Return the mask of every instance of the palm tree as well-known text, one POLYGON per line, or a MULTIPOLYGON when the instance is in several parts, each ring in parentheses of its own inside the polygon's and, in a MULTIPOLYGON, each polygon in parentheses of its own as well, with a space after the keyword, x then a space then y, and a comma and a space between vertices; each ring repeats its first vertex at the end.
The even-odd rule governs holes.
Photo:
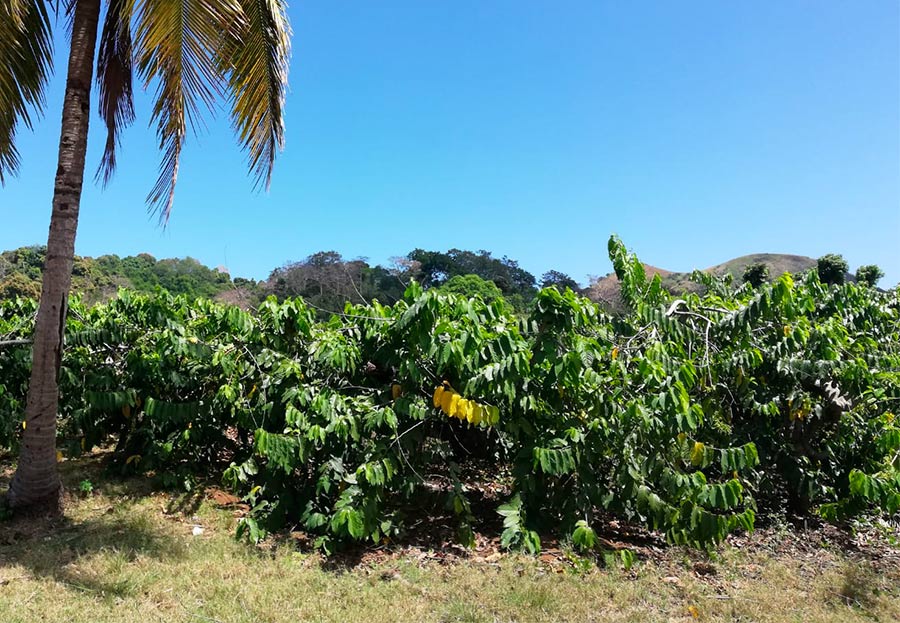
POLYGON ((108 131, 105 149, 97 173, 97 180, 105 184, 114 172, 121 130, 134 120, 133 76, 154 89, 152 113, 162 156, 159 176, 146 200, 164 223, 171 213, 181 154, 187 132, 220 98, 229 106, 234 133, 245 152, 257 185, 269 186, 276 153, 283 147, 283 107, 287 76, 290 32, 284 0, 0 0, 0 182, 18 169, 19 159, 14 136, 19 125, 30 127, 44 105, 44 91, 52 72, 53 26, 63 18, 70 28, 68 65, 55 184, 40 303, 34 330, 33 365, 27 398, 21 454, 6 500, 12 508, 44 512, 59 510, 61 488, 55 452, 58 381, 84 171, 95 61, 99 113, 108 131))

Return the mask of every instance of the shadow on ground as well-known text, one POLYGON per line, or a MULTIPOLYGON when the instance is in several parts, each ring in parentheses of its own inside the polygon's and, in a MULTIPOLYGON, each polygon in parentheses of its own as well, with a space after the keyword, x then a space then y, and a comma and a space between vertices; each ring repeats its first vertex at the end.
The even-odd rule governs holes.
MULTIPOLYGON (((117 505, 96 508, 98 515, 83 520, 67 516, 51 518, 13 517, 0 521, 0 567, 21 566, 36 577, 45 577, 79 590, 120 597, 130 594, 129 582, 116 576, 122 574, 93 572, 91 564, 81 564, 102 555, 107 566, 131 562, 141 557, 160 559, 176 559, 184 553, 184 545, 173 534, 166 532, 164 524, 156 524, 146 514, 132 511, 133 504, 154 489, 145 479, 111 479, 103 472, 102 457, 92 457, 62 464, 60 469, 67 500, 66 507, 72 507, 71 498, 78 495, 79 483, 84 480, 90 480, 95 488, 118 498, 117 505)), ((0 495, 5 494, 13 470, 5 470, 0 476, 0 495)))
POLYGON ((108 512, 104 516, 83 521, 74 521, 64 518, 23 525, 21 520, 6 521, 0 539, 0 567, 22 566, 36 577, 46 577, 77 589, 118 596, 129 595, 128 582, 117 578, 115 573, 94 573, 91 565, 82 565, 77 563, 86 562, 104 554, 105 564, 129 563, 140 557, 150 557, 158 559, 175 559, 182 555, 184 549, 177 539, 151 523, 147 517, 140 515, 129 517, 125 508, 108 512))

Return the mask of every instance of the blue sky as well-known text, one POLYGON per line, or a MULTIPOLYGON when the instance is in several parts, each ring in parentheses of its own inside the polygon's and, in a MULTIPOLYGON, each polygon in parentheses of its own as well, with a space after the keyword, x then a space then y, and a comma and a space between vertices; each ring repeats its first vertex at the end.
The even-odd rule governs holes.
MULTIPOLYGON (((291 88, 287 103, 287 148, 279 159, 270 193, 255 193, 223 112, 209 122, 209 131, 188 143, 170 226, 163 231, 147 213, 144 198, 155 180, 158 158, 145 95, 141 94, 138 123, 126 133, 118 176, 104 192, 91 183, 104 137, 95 117, 76 252, 85 255, 150 253, 158 257, 193 256, 210 265, 227 265, 234 275, 264 278, 272 268, 323 249, 381 262, 414 249, 484 249, 516 259, 535 275, 554 268, 582 281, 611 270, 605 251, 608 234, 615 232, 648 263, 675 271, 709 266, 749 252, 843 253, 852 267, 877 262, 888 274, 882 285, 900 282, 900 5, 895 0, 727 2, 610 1, 560 2, 479 0, 362 2, 313 0, 292 3, 290 14, 294 31, 291 88)), ((0 191, 0 250, 46 242, 62 94, 61 73, 52 85, 46 117, 35 132, 21 131, 22 171, 0 191)))

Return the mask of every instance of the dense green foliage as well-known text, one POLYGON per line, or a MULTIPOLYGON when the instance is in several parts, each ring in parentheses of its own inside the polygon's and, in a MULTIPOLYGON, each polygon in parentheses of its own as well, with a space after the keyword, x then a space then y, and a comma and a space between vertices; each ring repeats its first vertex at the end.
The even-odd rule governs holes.
POLYGON ((563 292, 567 288, 579 293, 581 288, 577 282, 567 274, 555 270, 551 270, 546 272, 542 275, 540 284, 541 288, 553 287, 563 292))
POLYGON ((455 276, 468 275, 476 275, 487 281, 492 281, 512 305, 521 309, 532 299, 536 292, 536 279, 533 275, 519 266, 518 262, 507 257, 494 258, 489 251, 482 250, 477 253, 452 248, 447 253, 416 249, 407 255, 410 265, 410 276, 427 288, 440 285, 455 276))
MULTIPOLYGON (((193 298, 203 297, 212 298, 235 287, 227 273, 211 269, 192 258, 155 260, 149 253, 121 258, 116 255, 106 255, 94 258, 76 256, 73 271, 73 290, 90 303, 109 299, 121 287, 152 293, 159 287, 174 295, 183 294, 193 298)), ((0 253, 0 300, 22 297, 36 297, 40 294, 42 270, 46 248, 42 246, 33 246, 0 253)), ((256 285, 245 281, 244 287, 251 287, 256 285)))
POLYGON ((884 277, 884 273, 878 265, 863 265, 858 268, 855 275, 856 281, 861 284, 867 285, 871 287, 875 287, 880 279, 884 277))
POLYGON ((137 256, 121 258, 115 255, 103 255, 94 260, 102 273, 123 276, 131 283, 129 287, 139 291, 150 292, 157 288, 161 288, 175 295, 184 294, 192 298, 204 297, 211 298, 231 287, 231 279, 227 273, 209 268, 193 258, 178 258, 157 260, 149 254, 141 254, 137 256))
POLYGON ((745 269, 742 276, 742 281, 749 284, 753 287, 758 287, 764 283, 769 279, 769 270, 767 265, 763 263, 754 263, 748 265, 745 269))
POLYGON ((849 268, 848 264, 844 258, 838 254, 827 254, 817 259, 817 270, 820 282, 831 285, 839 285, 844 283, 846 278, 846 274, 849 268))
MULTIPOLYGON (((893 414, 900 396, 900 294, 850 284, 827 286, 812 271, 797 283, 788 274, 756 289, 696 273, 705 293, 673 298, 614 237, 609 248, 628 311, 613 317, 571 291, 540 290, 526 318, 511 314, 502 300, 491 303, 412 285, 395 305, 351 305, 322 322, 302 299, 267 300, 254 312, 203 300, 122 292, 116 300, 90 308, 73 301, 62 375, 61 436, 66 453, 112 442, 120 470, 157 473, 176 485, 199 471, 217 470, 253 507, 241 533, 257 539, 265 529, 300 525, 328 550, 347 540, 380 541, 408 528, 407 519, 446 505, 457 514, 462 542, 471 540, 472 502, 462 474, 489 466, 511 486, 503 506, 503 544, 535 551, 543 534, 569 535, 578 547, 593 547, 597 524, 610 515, 662 531, 671 542, 703 546, 718 542, 731 530, 752 528, 758 507, 820 513, 830 520, 871 512, 895 513, 900 505, 900 427, 893 414)), ((0 346, 0 445, 15 445, 27 377, 28 347, 0 346)), ((28 338, 35 306, 30 300, 16 300, 0 304, 0 340, 28 338)))
MULTIPOLYGON (((271 273, 267 286, 269 291, 281 300, 300 296, 318 312, 320 318, 327 318, 328 314, 340 312, 346 303, 365 304, 377 299, 382 304, 393 304, 402 299, 407 285, 414 280, 426 289, 449 286, 449 290, 463 295, 478 294, 490 302, 500 295, 516 310, 523 312, 536 294, 535 277, 509 258, 496 259, 487 251, 475 252, 453 249, 445 253, 416 249, 403 258, 395 258, 391 267, 371 265, 363 258, 345 260, 339 253, 332 251, 315 253, 301 261, 289 263, 271 273)), ((550 271, 546 276, 554 277, 577 290, 578 284, 559 271, 550 271)), ((560 285, 554 282, 546 285, 560 285)))
POLYGON ((500 290, 492 281, 488 281, 483 279, 477 275, 456 275, 445 282, 440 288, 440 291, 459 295, 468 298, 480 297, 484 301, 489 303, 502 298, 502 294, 500 290))

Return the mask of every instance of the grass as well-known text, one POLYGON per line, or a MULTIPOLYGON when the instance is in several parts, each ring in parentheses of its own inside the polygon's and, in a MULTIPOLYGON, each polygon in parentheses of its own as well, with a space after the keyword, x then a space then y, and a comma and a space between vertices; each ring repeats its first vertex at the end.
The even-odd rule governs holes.
MULTIPOLYGON (((427 552, 380 558, 350 566, 338 564, 282 543, 259 549, 233 541, 234 515, 213 507, 200 496, 176 496, 148 491, 142 483, 114 483, 92 476, 93 492, 70 500, 65 520, 51 527, 19 522, 0 524, 0 622, 13 623, 40 620, 78 623, 127 622, 196 622, 399 621, 433 622, 554 621, 716 621, 774 623, 900 621, 900 571, 834 551, 788 557, 753 548, 725 548, 713 561, 697 566, 697 554, 673 548, 659 560, 639 562, 632 570, 576 569, 570 564, 551 564, 539 559, 508 554, 441 565, 427 552), (203 534, 192 535, 196 525, 203 526, 203 534)), ((89 466, 70 463, 65 470, 73 491, 89 466)))

